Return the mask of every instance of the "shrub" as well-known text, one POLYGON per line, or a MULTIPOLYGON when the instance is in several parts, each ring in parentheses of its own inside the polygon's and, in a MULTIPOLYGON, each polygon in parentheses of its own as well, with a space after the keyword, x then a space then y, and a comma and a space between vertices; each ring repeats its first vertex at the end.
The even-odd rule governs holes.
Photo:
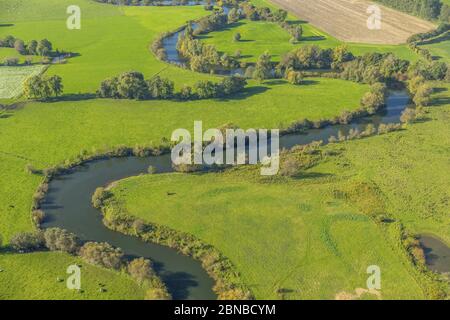
POLYGON ((294 158, 290 158, 282 162, 281 167, 279 173, 281 176, 294 177, 298 175, 300 169, 300 165, 297 160, 293 159, 294 158))
POLYGON ((12 237, 10 241, 10 244, 13 249, 19 252, 32 252, 38 250, 42 248, 44 244, 44 240, 41 232, 37 232, 31 233, 23 232, 25 233, 19 233, 12 237))
POLYGON ((167 291, 161 288, 151 288, 146 291, 145 300, 169 300, 170 298, 170 297, 167 292, 167 291))
POLYGON ((94 208, 100 209, 103 205, 105 200, 109 198, 111 195, 111 193, 106 190, 102 187, 100 187, 96 189, 92 197, 92 204, 94 208))
POLYGON ((17 66, 19 63, 19 59, 14 57, 8 57, 4 59, 3 64, 6 66, 17 66))
POLYGON ((241 39, 241 35, 240 33, 236 33, 233 35, 233 39, 235 42, 239 42, 241 39))
POLYGON ((414 122, 416 119, 416 112, 415 110, 411 108, 408 108, 404 110, 400 118, 400 120, 402 123, 406 123, 408 124, 414 122))
POLYGON ((107 243, 103 243, 87 242, 80 250, 80 256, 87 262, 96 265, 104 267, 118 270, 122 266, 123 252, 119 249, 113 247, 107 243))
POLYGON ((243 291, 242 289, 238 288, 234 288, 220 293, 218 297, 219 300, 250 300, 251 298, 251 293, 247 291, 243 291))
POLYGON ((41 210, 36 210, 32 211, 32 219, 36 226, 40 226, 40 224, 44 221, 45 217, 45 213, 41 210))
POLYGON ((287 81, 292 84, 295 85, 299 85, 302 83, 303 79, 303 74, 300 72, 291 70, 287 72, 286 77, 287 81))
POLYGON ((52 251, 60 251, 69 253, 73 254, 79 251, 80 246, 80 242, 76 235, 67 231, 67 230, 56 228, 45 229, 44 234, 45 244, 48 249, 52 251))

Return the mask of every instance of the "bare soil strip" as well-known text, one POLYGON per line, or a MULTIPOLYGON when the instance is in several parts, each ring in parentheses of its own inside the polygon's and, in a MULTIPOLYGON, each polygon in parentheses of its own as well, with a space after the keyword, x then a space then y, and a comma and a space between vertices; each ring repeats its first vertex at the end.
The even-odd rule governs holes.
POLYGON ((371 14, 367 13, 367 9, 374 3, 366 0, 271 0, 272 2, 296 15, 297 17, 310 23, 342 41, 357 43, 380 44, 387 44, 392 45, 405 43, 408 38, 413 34, 427 32, 437 27, 432 23, 378 4, 381 10, 381 30, 370 30, 367 26, 367 21, 371 14))

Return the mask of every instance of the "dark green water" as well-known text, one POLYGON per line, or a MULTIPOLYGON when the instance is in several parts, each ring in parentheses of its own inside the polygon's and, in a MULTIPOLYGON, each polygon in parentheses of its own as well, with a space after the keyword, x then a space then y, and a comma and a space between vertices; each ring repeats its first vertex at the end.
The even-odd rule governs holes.
POLYGON ((422 235, 419 240, 423 249, 424 249, 426 259, 426 263, 429 269, 436 272, 441 273, 450 273, 450 248, 443 242, 439 239, 435 237, 428 235, 422 235))

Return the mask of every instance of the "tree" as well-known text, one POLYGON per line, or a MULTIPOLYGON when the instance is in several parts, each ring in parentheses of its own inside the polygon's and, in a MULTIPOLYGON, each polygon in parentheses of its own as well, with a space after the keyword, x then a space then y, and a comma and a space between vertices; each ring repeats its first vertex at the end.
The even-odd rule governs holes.
POLYGON ((241 34, 238 32, 233 35, 233 39, 235 42, 239 42, 241 39, 241 34))
POLYGON ((303 33, 303 29, 301 25, 296 25, 290 29, 290 33, 294 41, 297 42, 301 40, 303 33))
POLYGON ((247 83, 246 79, 238 76, 232 76, 223 79, 221 85, 223 94, 226 95, 230 95, 241 92, 245 87, 247 83))
POLYGON ((365 93, 361 100, 361 105, 367 110, 369 114, 375 114, 379 109, 385 103, 383 98, 382 95, 372 92, 369 92, 365 93))
POLYGON ((146 280, 150 280, 154 275, 154 274, 151 261, 143 258, 138 258, 133 260, 129 263, 127 268, 128 272, 134 279, 140 283, 144 282, 146 280))
POLYGON ((57 75, 52 75, 48 80, 48 84, 52 92, 52 94, 56 96, 57 97, 62 94, 63 90, 62 78, 61 77, 57 75))
POLYGON ((276 22, 284 22, 286 20, 288 13, 287 11, 280 9, 273 13, 273 20, 276 22))
POLYGON ((179 98, 182 100, 189 100, 193 98, 194 98, 193 90, 192 87, 185 85, 184 85, 181 90, 179 94, 179 98))
POLYGON ((271 57, 268 52, 265 52, 264 54, 260 56, 256 64, 255 69, 253 76, 253 78, 262 81, 271 77, 272 71, 271 57))
POLYGON ((44 243, 43 238, 41 233, 37 232, 33 233, 29 233, 25 232, 26 233, 19 233, 12 237, 10 241, 10 244, 13 249, 20 252, 30 252, 38 250, 42 248, 44 243))
MULTIPOLYGON (((35 225, 39 226, 44 220, 45 218, 45 213, 41 210, 34 210, 32 213, 32 219, 35 224, 35 225)), ((31 170, 35 170, 33 169, 31 168, 31 170)))
POLYGON ((425 80, 422 76, 415 76, 408 81, 408 89, 411 94, 415 94, 416 93, 418 88, 423 84, 424 84, 425 80))
POLYGON ((303 79, 303 75, 301 72, 292 70, 289 70, 286 74, 286 78, 288 82, 295 85, 299 85, 302 83, 303 79))
POLYGON ((353 54, 349 51, 347 46, 345 45, 341 45, 334 48, 332 53, 333 63, 332 67, 335 68, 339 68, 342 64, 343 63, 353 60, 354 58, 353 54))
POLYGON ((132 99, 136 99, 140 100, 148 97, 148 86, 144 78, 143 74, 139 72, 132 71, 123 73, 118 77, 117 84, 117 92, 121 98, 132 99))
POLYGON ((42 77, 38 75, 29 78, 25 81, 24 86, 24 93, 27 98, 41 98, 44 92, 44 85, 42 77))
POLYGON ((206 99, 213 98, 217 97, 219 92, 218 87, 218 85, 211 81, 200 81, 195 84, 195 88, 197 96, 201 99, 206 99))
POLYGON ((44 40, 39 41, 37 48, 37 53, 41 56, 47 56, 51 53, 52 49, 52 45, 51 42, 46 39, 42 39, 44 40))
POLYGON ((17 52, 21 54, 25 54, 26 53, 24 41, 19 39, 16 39, 15 44, 14 42, 14 47, 17 52))
POLYGON ((119 249, 113 247, 107 243, 103 243, 87 242, 80 250, 80 255, 83 259, 89 263, 100 266, 113 269, 118 269, 122 266, 123 252, 119 249))
POLYGON ((450 6, 446 4, 443 4, 442 9, 441 7, 440 18, 439 16, 440 21, 444 22, 445 23, 450 23, 450 6))
POLYGON ((414 122, 415 119, 416 121, 416 112, 415 110, 411 108, 406 108, 408 109, 405 109, 400 118, 400 122, 408 124, 414 122))
POLYGON ((52 251, 60 251, 69 253, 73 254, 78 252, 79 248, 80 242, 76 235, 67 231, 67 230, 56 228, 45 229, 44 234, 45 244, 48 249, 52 251))
POLYGON ((419 86, 413 98, 414 103, 418 106, 426 106, 430 104, 431 100, 431 96, 433 92, 433 88, 431 87, 427 84, 421 84, 423 85, 419 86))
POLYGON ((240 18, 240 16, 239 12, 237 8, 233 8, 229 11, 228 15, 227 20, 228 18, 228 23, 233 23, 237 22, 240 18))
POLYGON ((38 42, 36 40, 32 40, 27 46, 27 50, 28 54, 32 55, 36 55, 39 53, 37 52, 38 42))
POLYGON ((157 76, 147 81, 147 82, 150 94, 151 97, 155 99, 168 99, 172 97, 173 97, 174 89, 174 83, 168 79, 165 79, 158 76, 157 76))
POLYGON ((9 35, 3 40, 3 41, 6 47, 8 47, 13 48, 14 46, 15 40, 16 40, 13 36, 9 35))

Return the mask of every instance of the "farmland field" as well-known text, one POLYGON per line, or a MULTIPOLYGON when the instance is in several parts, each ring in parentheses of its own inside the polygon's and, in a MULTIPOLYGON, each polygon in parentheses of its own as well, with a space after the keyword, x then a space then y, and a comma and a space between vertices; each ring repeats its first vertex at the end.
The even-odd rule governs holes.
POLYGON ((39 74, 43 71, 45 67, 38 65, 32 66, 0 67, 0 99, 9 99, 14 98, 18 96, 22 93, 23 83, 30 77, 39 74))
MULTIPOLYGON (((177 95, 183 88, 198 90, 199 81, 221 82, 225 77, 209 72, 198 73, 164 61, 151 51, 152 43, 162 34, 211 14, 204 6, 115 6, 90 0, 0 0, 0 40, 9 35, 25 40, 50 39, 54 49, 75 53, 65 64, 0 67, 0 299, 144 299, 147 286, 131 277, 126 266, 113 270, 88 262, 82 256, 40 249, 29 254, 14 247, 14 236, 37 230, 30 211, 40 185, 51 167, 75 162, 86 155, 97 155, 112 149, 166 146, 174 130, 184 128, 192 133, 194 121, 203 121, 203 128, 221 128, 225 125, 243 128, 287 128, 306 119, 314 126, 328 118, 346 122, 345 116, 361 108, 364 96, 371 88, 368 82, 343 80, 340 74, 306 76, 297 84, 286 75, 267 76, 263 80, 251 74, 245 87, 236 93, 203 98, 194 95, 185 99, 177 95), (156 75, 174 82, 175 94, 166 99, 124 99, 100 98, 95 94, 103 80, 128 71, 141 72, 146 79, 154 79, 156 75), (48 99, 20 96, 25 78, 44 72, 46 76, 59 75, 63 82, 63 93, 48 99), (65 286, 67 266, 82 264, 82 291, 72 291, 65 286), (76 4, 82 11, 81 30, 66 28, 67 6, 76 4)), ((110 198, 101 205, 122 217, 137 219, 139 223, 153 223, 191 235, 206 245, 211 245, 229 260, 256 299, 333 299, 348 297, 367 285, 367 266, 376 265, 382 269, 382 289, 359 297, 369 299, 443 299, 448 298, 448 280, 431 272, 412 258, 409 250, 413 236, 429 234, 450 245, 449 189, 450 85, 443 81, 426 81, 434 90, 420 120, 405 124, 396 132, 322 146, 310 157, 315 159, 293 176, 261 177, 257 167, 246 166, 205 173, 157 173, 111 179, 110 198), (372 216, 373 212, 384 214, 380 221, 372 216)), ((302 25, 303 34, 301 40, 292 44, 290 33, 277 22, 242 19, 225 27, 198 36, 199 43, 215 45, 218 53, 233 56, 240 50, 242 62, 254 64, 265 51, 271 55, 270 73, 286 52, 308 45, 334 49, 342 44, 356 56, 374 52, 391 53, 412 63, 423 58, 403 43, 409 35, 434 29, 434 24, 383 7, 383 30, 369 33, 366 27, 366 1, 252 0, 257 7, 288 8, 287 20, 290 26, 302 25), (241 41, 232 40, 238 31, 241 35, 241 41)), ((448 40, 424 46, 440 61, 450 63, 448 40)), ((23 62, 26 57, 11 48, 0 48, 0 64, 5 57, 17 57, 23 62)), ((402 88, 409 75, 405 72, 395 84, 402 88)), ((197 279, 184 279, 178 280, 195 288, 197 279)), ((282 155, 305 156, 300 149, 282 155)), ((82 189, 92 180, 86 178, 76 187, 82 189)), ((53 207, 63 216, 64 206, 53 207)), ((109 231, 102 223, 100 235, 109 231)), ((137 236, 140 224, 132 224, 137 236)), ((33 56, 33 62, 39 63, 41 56, 33 56)), ((55 217, 46 216, 50 224, 55 217)))
POLYGON ((383 6, 381 6, 382 22, 381 30, 369 30, 367 26, 367 21, 370 14, 366 12, 371 3, 365 0, 356 0, 358 1, 344 0, 329 1, 323 0, 299 0, 295 1, 283 0, 272 0, 272 2, 293 12, 300 18, 324 30, 333 36, 341 40, 348 42, 370 43, 377 44, 400 44, 405 43, 408 37, 417 33, 422 33, 433 29, 433 24, 429 22, 408 15, 383 6))

